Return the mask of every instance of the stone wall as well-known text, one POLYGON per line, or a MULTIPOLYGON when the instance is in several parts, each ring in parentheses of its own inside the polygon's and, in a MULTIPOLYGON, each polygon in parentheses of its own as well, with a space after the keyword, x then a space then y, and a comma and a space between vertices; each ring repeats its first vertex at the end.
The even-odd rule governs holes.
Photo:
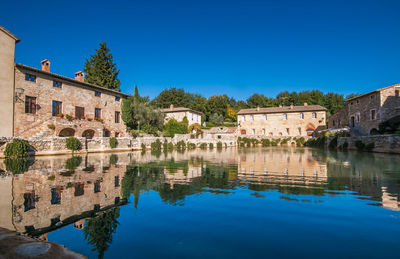
POLYGON ((357 150, 355 143, 358 140, 362 141, 364 144, 375 143, 375 148, 371 151, 373 152, 386 153, 395 153, 400 154, 400 135, 377 135, 373 136, 369 136, 349 137, 342 137, 338 138, 338 146, 343 145, 346 141, 348 144, 348 149, 351 150, 357 150))

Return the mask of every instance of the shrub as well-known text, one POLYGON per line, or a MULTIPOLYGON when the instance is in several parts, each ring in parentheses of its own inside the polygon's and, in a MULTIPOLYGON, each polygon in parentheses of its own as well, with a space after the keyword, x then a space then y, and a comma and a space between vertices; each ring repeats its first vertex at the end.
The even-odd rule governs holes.
POLYGON ((228 146, 227 143, 224 143, 225 148, 229 147, 228 146))
POLYGON ((201 149, 207 149, 207 143, 201 143, 200 146, 201 149))
POLYGON ((378 135, 381 133, 376 129, 375 128, 370 131, 370 135, 378 135))
POLYGON ((55 179, 55 175, 51 175, 49 176, 48 177, 49 182, 50 181, 54 181, 55 179))
POLYGON ((70 158, 66 161, 66 163, 65 167, 68 171, 72 172, 81 164, 82 158, 81 156, 74 156, 70 158))
POLYGON ((21 158, 6 158, 4 161, 4 163, 6 167, 6 171, 11 172, 14 174, 20 174, 28 171, 29 170, 29 166, 34 162, 27 159, 29 158, 23 157, 21 158))
POLYGON ((72 136, 71 136, 66 139, 66 148, 70 150, 75 151, 79 150, 81 148, 81 144, 79 140, 76 138, 72 136))
POLYGON ((289 137, 284 139, 281 141, 282 146, 283 145, 286 144, 290 141, 288 140, 291 140, 291 137, 289 137))
POLYGON ((213 143, 209 143, 209 149, 213 149, 214 147, 213 143))
POLYGON ((187 143, 187 148, 193 150, 191 149, 195 149, 196 148, 196 144, 192 143, 187 143))
POLYGON ((179 122, 172 118, 168 120, 168 121, 164 126, 164 136, 170 137, 174 137, 176 133, 177 134, 186 134, 188 131, 188 126, 186 122, 185 121, 179 122))
POLYGON ((5 157, 14 158, 27 156, 29 148, 29 144, 27 141, 20 139, 14 139, 13 141, 7 144, 4 153, 5 157))
POLYGON ((262 147, 267 147, 271 145, 271 141, 268 139, 262 139, 261 141, 262 147))
POLYGON ((118 160, 118 156, 116 154, 112 154, 109 159, 109 161, 110 165, 114 165, 117 164, 118 160))
POLYGON ((176 146, 177 150, 182 151, 186 149, 186 145, 184 141, 182 140, 178 142, 177 142, 176 146))
POLYGON ((348 149, 348 145, 349 145, 347 141, 344 143, 343 142, 342 149, 343 150, 347 150, 348 149))
POLYGON ((375 143, 371 142, 373 143, 368 143, 365 147, 366 150, 368 151, 372 151, 375 147, 375 143))
POLYGON ((72 121, 74 119, 73 116, 67 114, 66 116, 65 116, 68 121, 72 121))
POLYGON ((158 138, 155 142, 151 143, 151 150, 154 151, 159 151, 161 150, 161 146, 162 146, 161 142, 158 138))
POLYGON ((55 125, 53 124, 49 124, 47 125, 49 129, 54 130, 55 130, 55 125))
POLYGON ((147 150, 146 149, 146 146, 143 142, 141 145, 142 152, 143 151, 147 150))
POLYGON ((355 145, 358 150, 360 151, 364 150, 365 146, 365 145, 362 141, 358 140, 356 142, 355 140, 355 145))
POLYGON ((217 149, 222 149, 223 145, 221 141, 220 140, 217 144, 217 149))
POLYGON ((112 148, 112 149, 117 147, 118 143, 118 141, 115 137, 111 137, 109 140, 110 147, 112 148))
POLYGON ((167 148, 169 151, 172 151, 174 147, 173 143, 169 142, 171 143, 168 143, 167 148))
POLYGON ((167 140, 164 140, 163 145, 163 150, 166 151, 168 150, 168 144, 167 140))

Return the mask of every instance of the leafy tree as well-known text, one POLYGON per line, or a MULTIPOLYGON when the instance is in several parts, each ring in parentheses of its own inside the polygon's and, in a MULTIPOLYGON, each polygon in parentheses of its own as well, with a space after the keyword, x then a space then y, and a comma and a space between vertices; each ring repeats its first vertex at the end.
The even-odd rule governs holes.
POLYGON ((104 87, 105 88, 111 89, 119 91, 120 89, 120 82, 117 77, 118 77, 119 71, 116 67, 116 63, 113 62, 113 56, 110 51, 107 47, 105 42, 98 44, 101 46, 97 49, 95 54, 90 56, 90 58, 86 60, 84 67, 84 71, 86 74, 85 81, 89 83, 104 87))
POLYGON ((89 244, 95 247, 91 250, 98 252, 98 258, 103 258, 105 252, 108 248, 112 242, 112 236, 116 231, 116 229, 119 224, 117 220, 119 216, 119 208, 117 207, 101 213, 101 214, 94 218, 88 219, 85 222, 84 230, 83 230, 85 237, 89 244))
POLYGON ((228 119, 233 122, 235 122, 237 119, 237 112, 233 108, 229 106, 227 110, 227 114, 226 115, 227 119, 228 119))
POLYGON ((222 125, 224 121, 224 117, 223 116, 216 113, 214 113, 210 118, 210 122, 214 124, 215 125, 222 125))
POLYGON ((216 113, 223 116, 225 119, 227 112, 227 110, 229 102, 229 98, 225 95, 216 95, 209 97, 207 100, 205 109, 206 111, 206 116, 210 119, 211 116, 215 113, 216 113))

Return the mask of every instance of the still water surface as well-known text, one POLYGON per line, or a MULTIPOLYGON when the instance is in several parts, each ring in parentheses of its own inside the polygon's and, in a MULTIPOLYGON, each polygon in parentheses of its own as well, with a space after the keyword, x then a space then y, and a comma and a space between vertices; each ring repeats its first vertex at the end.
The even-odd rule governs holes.
POLYGON ((272 148, 235 149, 229 148, 221 150, 176 152, 156 154, 146 153, 91 154, 87 156, 66 157, 62 156, 46 157, 22 161, 0 161, 0 226, 64 245, 68 248, 91 258, 270 258, 311 258, 315 257, 334 258, 399 258, 400 232, 400 164, 398 155, 391 155, 348 152, 339 153, 312 149, 272 148))

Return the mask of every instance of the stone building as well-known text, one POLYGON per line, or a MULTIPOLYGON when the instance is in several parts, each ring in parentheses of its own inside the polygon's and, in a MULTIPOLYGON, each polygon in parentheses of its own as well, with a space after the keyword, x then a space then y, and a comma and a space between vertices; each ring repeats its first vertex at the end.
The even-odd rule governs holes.
POLYGON ((318 131, 324 129, 326 124, 326 108, 319 105, 309 105, 305 102, 303 106, 285 106, 262 108, 243 109, 238 112, 238 126, 240 135, 265 136, 312 136, 318 131))
POLYGON ((84 72, 78 71, 73 79, 50 72, 51 63, 47 58, 41 62, 41 70, 21 64, 14 63, 14 46, 20 40, 0 26, 0 99, 2 106, 0 113, 2 124, 0 131, 0 136, 8 137, 39 138, 55 136, 80 136, 90 138, 94 137, 111 136, 121 137, 126 135, 126 128, 121 118, 121 99, 130 95, 84 82, 84 72))
POLYGON ((378 129, 380 123, 396 116, 400 116, 400 84, 396 84, 390 86, 372 91, 347 100, 345 106, 338 112, 331 116, 328 123, 328 127, 331 129, 349 127, 355 135, 369 135, 373 131, 378 129))
POLYGON ((202 113, 188 108, 182 107, 175 107, 171 103, 170 108, 166 108, 161 110, 165 115, 165 122, 167 122, 170 118, 174 118, 176 120, 180 122, 181 121, 186 117, 188 119, 189 125, 189 126, 193 124, 197 124, 201 125, 201 119, 202 113))

